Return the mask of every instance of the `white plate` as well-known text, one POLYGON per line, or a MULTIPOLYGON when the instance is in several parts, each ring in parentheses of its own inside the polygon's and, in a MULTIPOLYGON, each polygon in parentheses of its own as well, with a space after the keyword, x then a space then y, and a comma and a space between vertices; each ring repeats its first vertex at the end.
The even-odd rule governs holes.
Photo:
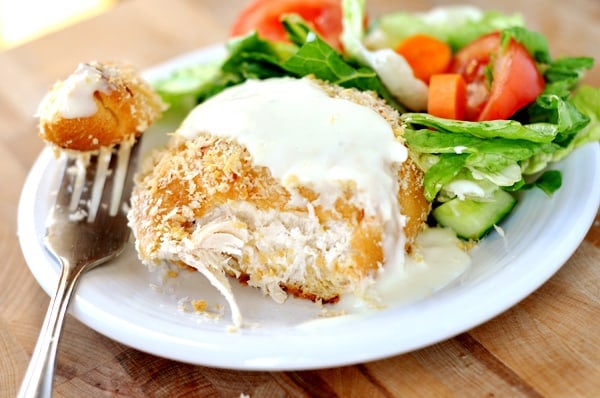
MULTIPOLYGON (((233 333, 227 331, 230 322, 226 303, 198 273, 171 281, 161 288, 152 288, 158 277, 141 266, 131 247, 113 264, 93 270, 83 277, 71 306, 71 314, 93 329, 117 341, 145 352, 193 364, 240 369, 265 370, 304 369, 337 366, 368 361, 407 352, 444 340, 487 321, 526 297, 553 275, 569 258, 583 239, 594 218, 600 203, 600 148, 594 143, 581 148, 555 167, 563 172, 563 186, 551 199, 538 190, 528 192, 502 226, 506 234, 504 238, 494 231, 472 251, 473 265, 455 281, 428 297, 419 301, 362 315, 323 319, 317 317, 319 309, 311 303, 291 298, 281 306, 262 296, 257 290, 232 284, 246 320, 257 323, 256 327, 233 333), (186 313, 178 309, 178 301, 186 296, 190 299, 206 299, 209 304, 219 303, 226 313, 222 318, 210 319, 193 312, 186 313)), ((53 292, 58 279, 58 265, 44 248, 42 239, 50 194, 59 168, 50 150, 44 150, 35 163, 26 181, 19 204, 18 233, 23 252, 32 273, 46 292, 53 292)), ((147 72, 146 76, 152 80, 182 65, 214 59, 224 53, 221 47, 214 47, 183 56, 147 72)))

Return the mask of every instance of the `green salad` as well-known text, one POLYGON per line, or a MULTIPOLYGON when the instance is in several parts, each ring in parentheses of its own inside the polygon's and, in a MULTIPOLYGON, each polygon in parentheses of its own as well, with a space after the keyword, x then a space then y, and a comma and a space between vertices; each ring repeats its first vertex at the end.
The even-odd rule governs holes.
POLYGON ((365 24, 365 0, 342 0, 341 7, 343 51, 331 45, 297 13, 283 14, 281 20, 289 41, 266 39, 255 30, 231 39, 226 44, 227 56, 218 62, 183 68, 155 83, 155 87, 174 112, 185 114, 195 105, 229 87, 248 80, 287 76, 301 77, 310 75, 339 86, 373 91, 399 112, 404 132, 403 136, 411 156, 424 172, 424 196, 432 203, 434 223, 453 229, 461 238, 478 240, 509 214, 517 202, 518 192, 534 188, 551 195, 561 186, 561 173, 547 166, 562 159, 579 146, 600 140, 600 89, 580 84, 582 77, 594 65, 591 57, 554 57, 549 53, 547 40, 541 34, 527 29, 521 16, 482 11, 472 7, 437 8, 426 13, 399 12, 381 16, 365 24), (397 50, 406 40, 421 37, 449 48, 450 63, 424 79, 417 78, 418 68, 427 67, 444 56, 430 53, 423 60, 412 63, 397 50), (449 101, 434 84, 438 75, 449 76, 452 82, 449 101), (454 117, 436 114, 434 104, 454 117))

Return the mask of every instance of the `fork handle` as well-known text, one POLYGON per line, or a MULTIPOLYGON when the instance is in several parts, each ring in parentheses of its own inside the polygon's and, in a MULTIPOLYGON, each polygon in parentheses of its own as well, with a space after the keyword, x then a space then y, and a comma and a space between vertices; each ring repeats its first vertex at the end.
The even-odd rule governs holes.
POLYGON ((75 272, 66 259, 61 258, 61 272, 55 294, 51 299, 38 339, 18 394, 17 398, 51 397, 56 355, 62 328, 71 297, 81 272, 75 272))

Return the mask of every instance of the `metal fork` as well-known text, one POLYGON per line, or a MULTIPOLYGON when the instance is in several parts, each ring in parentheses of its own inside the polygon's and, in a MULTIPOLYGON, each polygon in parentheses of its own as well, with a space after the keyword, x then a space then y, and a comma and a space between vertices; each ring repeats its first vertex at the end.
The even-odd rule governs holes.
POLYGON ((48 221, 45 239, 45 246, 56 258, 62 267, 56 291, 50 302, 33 354, 21 385, 18 397, 51 397, 56 355, 62 328, 71 297, 82 274, 99 265, 104 264, 118 256, 123 250, 130 234, 125 210, 132 188, 138 153, 140 145, 136 142, 133 146, 123 145, 82 160, 82 157, 69 157, 62 177, 62 181, 56 195, 56 202, 52 210, 48 221))

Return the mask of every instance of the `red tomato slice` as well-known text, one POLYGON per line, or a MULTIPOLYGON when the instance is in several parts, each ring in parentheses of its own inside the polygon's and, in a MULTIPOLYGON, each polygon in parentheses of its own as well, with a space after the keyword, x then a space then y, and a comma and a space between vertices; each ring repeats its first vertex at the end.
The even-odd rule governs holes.
POLYGON ((342 31, 342 13, 340 0, 255 0, 246 6, 241 12, 231 28, 231 37, 246 34, 255 28, 261 37, 276 41, 287 41, 286 33, 280 20, 281 15, 292 13, 298 14, 326 41, 334 48, 341 50, 340 35, 342 31))
POLYGON ((501 119, 506 119, 514 115, 517 111, 533 101, 543 91, 545 83, 532 57, 520 43, 512 39, 505 48, 501 48, 500 33, 497 32, 481 37, 457 52, 450 69, 455 73, 459 73, 463 75, 467 84, 467 119, 479 121, 501 119), (491 86, 487 83, 486 68, 491 68, 492 78, 491 86))

